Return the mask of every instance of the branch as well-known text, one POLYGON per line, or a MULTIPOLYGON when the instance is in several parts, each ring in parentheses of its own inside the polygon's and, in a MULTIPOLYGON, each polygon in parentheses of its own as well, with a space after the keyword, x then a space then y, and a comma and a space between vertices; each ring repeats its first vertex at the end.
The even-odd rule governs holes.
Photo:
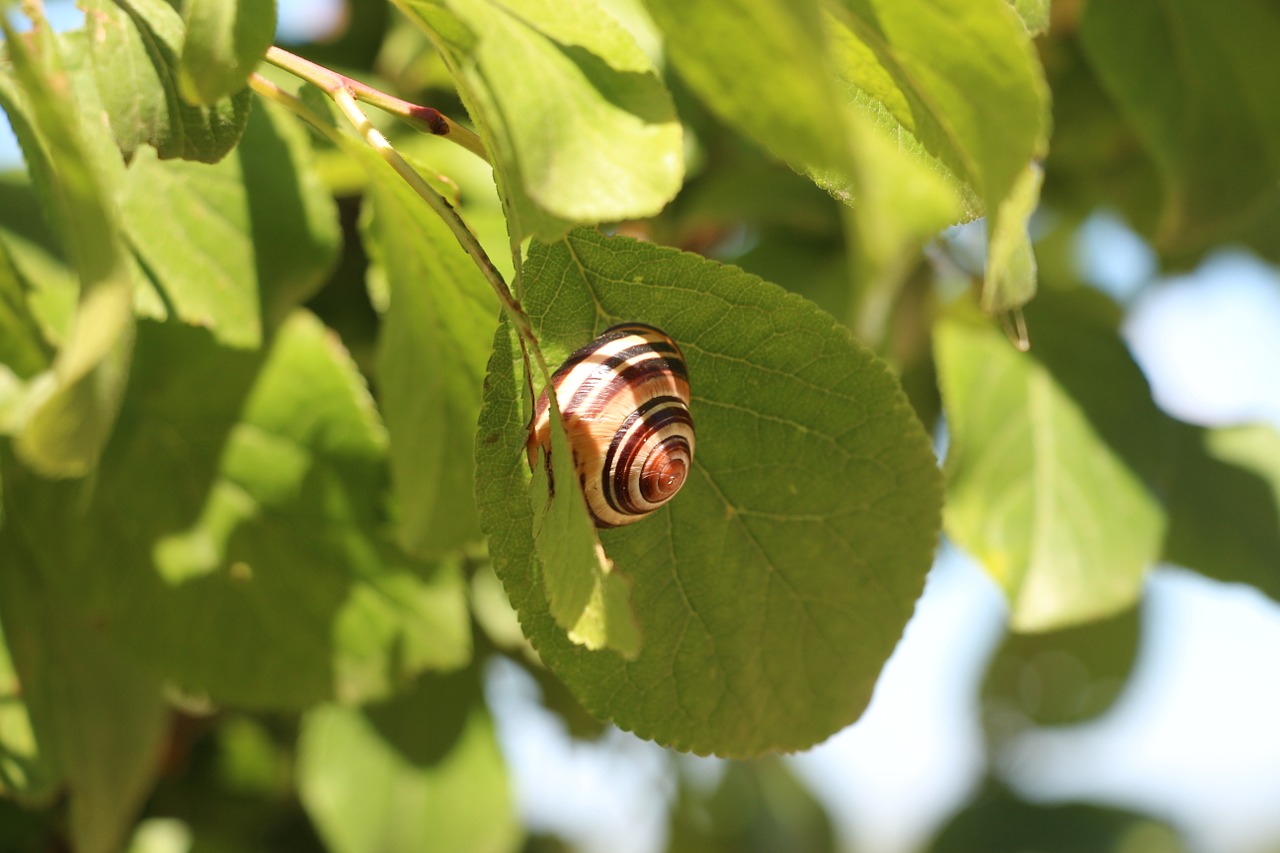
POLYGON ((275 46, 270 46, 264 58, 272 64, 319 87, 331 97, 342 91, 350 93, 356 100, 368 103, 400 118, 418 130, 448 139, 488 162, 488 156, 478 136, 433 108, 417 105, 387 94, 354 79, 333 71, 275 46))

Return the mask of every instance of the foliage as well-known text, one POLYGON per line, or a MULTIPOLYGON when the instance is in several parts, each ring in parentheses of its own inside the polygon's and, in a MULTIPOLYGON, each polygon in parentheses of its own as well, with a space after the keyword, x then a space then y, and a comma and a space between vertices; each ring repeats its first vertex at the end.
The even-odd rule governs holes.
MULTIPOLYGON (((975 557, 1008 596, 1012 631, 984 685, 993 745, 1024 724, 1074 722, 1101 713, 1118 693, 1136 655, 1144 574, 1162 558, 1276 596, 1280 588, 1280 437, 1263 427, 1194 428, 1160 412, 1119 334, 1122 308, 1081 284, 1063 249, 1095 208, 1119 210, 1175 269, 1232 240, 1275 260, 1280 212, 1280 72, 1273 69, 1280 14, 1264 0, 1211 8, 1194 0, 1017 0, 613 0, 540 0, 356 2, 343 38, 288 54, 273 47, 274 4, 210 0, 87 0, 84 31, 54 34, 30 2, 31 31, 4 30, 0 95, 27 168, 0 178, 0 790, 0 848, 37 849, 55 837, 90 853, 122 849, 140 816, 181 816, 209 849, 512 850, 522 843, 483 682, 491 658, 517 660, 575 732, 590 738, 603 720, 674 749, 746 759, 808 748, 858 719, 917 602, 941 531, 975 557), (526 463, 532 402, 562 358, 609 326, 628 319, 657 324, 679 341, 690 367, 698 456, 680 496, 638 525, 596 532, 580 496, 563 427, 553 418, 550 468, 526 463), (985 222, 983 262, 967 261, 952 225, 985 222), (943 423, 948 443, 941 471, 928 436, 943 423), (1032 702, 1017 686, 1030 677, 1045 688, 1032 702)), ((708 797, 682 778, 671 830, 673 846, 829 848, 826 816, 776 761, 732 765, 708 797)), ((995 782, 939 839, 939 850, 979 845, 986 814, 1040 815, 995 782)), ((1102 845, 1143 823, 1134 815, 1069 808, 1054 819, 1091 816, 1102 845)))

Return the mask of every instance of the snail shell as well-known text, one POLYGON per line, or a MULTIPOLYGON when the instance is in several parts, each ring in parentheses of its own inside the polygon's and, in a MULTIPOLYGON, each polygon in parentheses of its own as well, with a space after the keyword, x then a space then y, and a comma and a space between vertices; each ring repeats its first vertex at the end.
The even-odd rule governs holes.
MULTIPOLYGON (((687 367, 678 345, 659 329, 637 322, 611 327, 593 341, 574 352, 553 374, 551 380, 573 454, 574 462, 590 512, 597 527, 616 527, 636 522, 667 502, 679 491, 690 471, 694 446, 694 427, 689 411, 690 394, 687 367)), ((545 389, 537 401, 527 451, 530 467, 535 466, 539 446, 550 455, 550 409, 545 389)))

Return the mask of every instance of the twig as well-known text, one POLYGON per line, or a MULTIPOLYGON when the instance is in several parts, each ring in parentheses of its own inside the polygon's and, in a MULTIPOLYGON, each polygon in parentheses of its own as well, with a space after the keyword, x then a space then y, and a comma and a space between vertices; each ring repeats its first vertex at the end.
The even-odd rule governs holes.
MULTIPOLYGON (((536 344, 536 339, 528 316, 474 234, 450 203, 431 186, 399 153, 372 123, 360 107, 353 93, 344 86, 325 89, 340 111, 365 141, 442 219, 463 248, 473 260, 495 293, 521 337, 536 344)), ((339 145, 349 144, 349 140, 332 125, 299 99, 259 75, 251 76, 250 85, 259 94, 287 108, 339 145)))
POLYGON ((324 67, 272 45, 267 51, 265 59, 272 64, 319 87, 333 98, 337 92, 346 91, 356 99, 372 105, 400 118, 419 130, 448 139, 488 162, 488 156, 480 137, 433 108, 417 105, 385 93, 356 80, 324 67))

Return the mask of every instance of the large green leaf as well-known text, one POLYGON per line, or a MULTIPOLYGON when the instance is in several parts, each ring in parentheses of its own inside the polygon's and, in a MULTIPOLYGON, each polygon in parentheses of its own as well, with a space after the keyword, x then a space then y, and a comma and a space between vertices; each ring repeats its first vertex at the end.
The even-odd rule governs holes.
POLYGON ((408 693, 387 702, 361 709, 327 704, 306 714, 299 742, 299 790, 303 802, 324 839, 336 853, 363 853, 374 850, 390 853, 497 851, 518 849, 521 839, 513 811, 512 797, 490 717, 485 709, 475 670, 466 670, 450 677, 423 677, 408 693))
POLYGON ((375 158, 368 166, 372 179, 370 213, 364 228, 365 242, 374 262, 374 274, 385 280, 390 298, 379 335, 377 372, 379 401, 390 437, 390 460, 394 489, 399 502, 401 543, 414 554, 440 555, 481 537, 472 492, 474 477, 474 425, 478 417, 487 343, 495 323, 498 302, 476 266, 438 216, 390 169, 375 158))
POLYGON ((588 0, 511 0, 505 3, 452 0, 396 0, 396 5, 429 33, 450 68, 459 92, 491 154, 514 240, 533 235, 545 240, 556 240, 575 223, 594 223, 654 215, 678 192, 683 177, 682 134, 670 98, 650 63, 626 31, 588 0))
POLYGON ((122 643, 181 685, 230 703, 295 708, 332 696, 351 699, 383 695, 423 668, 459 666, 470 656, 463 587, 456 564, 422 565, 399 552, 384 535, 385 435, 360 376, 340 345, 314 318, 300 313, 281 327, 268 357, 216 345, 206 332, 179 324, 140 323, 137 365, 116 434, 92 488, 6 477, 6 528, 38 544, 42 555, 75 579, 76 594, 109 617, 122 643))
POLYGON ((741 756, 807 747, 857 718, 869 700, 877 675, 901 634, 930 562, 938 524, 939 478, 927 438, 889 371, 812 304, 732 267, 632 240, 577 230, 565 242, 532 248, 526 267, 526 304, 543 348, 554 361, 619 320, 644 320, 666 329, 681 345, 689 363, 698 440, 693 473, 678 496, 646 521, 600 534, 608 555, 632 582, 632 603, 646 641, 636 661, 574 645, 549 614, 545 573, 535 558, 525 447, 529 407, 520 359, 504 324, 491 359, 478 443, 478 498, 496 569, 538 653, 590 711, 642 736, 688 750, 741 756))
POLYGON ((216 340, 231 346, 255 348, 262 344, 264 332, 280 322, 292 307, 313 294, 336 259, 340 239, 334 202, 309 169, 307 137, 297 121, 272 105, 264 105, 251 115, 236 153, 214 165, 177 160, 163 161, 147 148, 137 151, 127 174, 122 205, 125 230, 137 255, 145 264, 172 311, 183 321, 210 329, 216 340))
POLYGON ((151 785, 168 719, 160 681, 115 643, 116 627, 100 612, 85 612, 73 593, 63 567, 47 559, 42 544, 21 534, 0 538, 0 617, 39 750, 37 773, 56 773, 70 794, 70 834, 75 849, 87 853, 110 853, 119 849, 151 785))
POLYGON ((1082 44, 1100 79, 1156 161, 1166 194, 1155 242, 1161 250, 1176 253, 1192 251, 1265 221, 1273 228, 1280 209, 1280 56, 1273 47, 1280 36, 1280 8, 1267 0, 1245 0, 1225 5, 1200 3, 1195 0, 1113 0, 1088 4, 1081 25, 1082 44))
POLYGON ((1066 299, 1043 296, 1028 315, 1032 352, 1020 353, 995 325, 958 311, 936 324, 934 346, 949 432, 946 533, 980 561, 1010 598, 1012 627, 1025 631, 1052 630, 1117 613, 1136 602, 1145 572, 1158 556, 1166 517, 1151 488, 1160 468, 1162 423, 1144 380, 1108 319, 1066 299))
POLYGON ((116 224, 117 217, 112 196, 114 173, 99 166, 91 126, 84 126, 68 97, 74 86, 62 67, 55 39, 45 23, 37 24, 31 49, 14 35, 7 23, 1 21, 20 90, 9 84, 0 86, 0 104, 9 112, 32 165, 33 177, 44 207, 58 227, 80 280, 79 300, 72 327, 50 370, 34 381, 16 446, 25 463, 50 476, 83 476, 93 468, 112 429, 126 376, 131 340, 133 278, 116 224))
POLYGON ((189 102, 210 106, 244 88, 256 65, 261 61, 275 34, 276 18, 276 0, 250 0, 244 3, 233 0, 189 0, 185 4, 185 36, 182 49, 178 83, 181 94, 189 102))
POLYGON ((143 144, 154 146, 162 159, 180 158, 210 163, 218 161, 234 147, 244 129, 250 107, 250 92, 246 89, 206 107, 190 104, 180 95, 179 84, 184 31, 181 15, 163 0, 85 0, 88 44, 101 96, 109 114, 117 144, 127 159, 143 144))
MULTIPOLYGON (((361 226, 370 261, 367 283, 371 302, 383 313, 377 341, 376 384, 380 409, 387 423, 392 482, 398 509, 398 538, 403 548, 420 556, 439 556, 480 538, 479 523, 471 495, 474 478, 474 425, 478 416, 484 367, 498 303, 476 264, 443 221, 381 157, 337 121, 329 102, 315 87, 304 87, 300 96, 329 126, 329 134, 362 172, 369 188, 361 226)), ((506 246, 505 235, 499 224, 499 246, 506 246)), ((487 168, 483 179, 493 194, 487 168)), ((477 205, 484 217, 484 200, 477 205)))

